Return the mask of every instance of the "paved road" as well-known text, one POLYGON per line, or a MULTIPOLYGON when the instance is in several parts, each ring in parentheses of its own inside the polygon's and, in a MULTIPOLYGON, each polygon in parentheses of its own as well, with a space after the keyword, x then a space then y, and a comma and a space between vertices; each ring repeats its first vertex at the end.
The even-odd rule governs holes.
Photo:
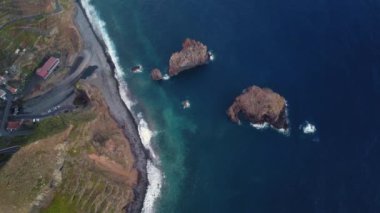
POLYGON ((30 135, 34 132, 31 130, 16 130, 18 131, 8 132, 7 131, 0 133, 1 138, 2 137, 10 137, 25 136, 30 135))
POLYGON ((65 106, 53 110, 47 113, 37 114, 19 114, 15 116, 11 116, 9 117, 13 120, 20 120, 25 119, 23 120, 29 119, 27 120, 38 119, 42 119, 60 114, 64 112, 72 111, 75 110, 76 107, 74 106, 65 106))
MULTIPOLYGON (((57 100, 62 99, 58 103, 63 101, 73 96, 74 95, 74 91, 73 87, 75 82, 79 79, 83 71, 85 66, 87 66, 90 56, 89 51, 85 51, 81 54, 83 54, 84 60, 75 72, 59 84, 56 89, 54 89, 50 92, 31 101, 33 105, 34 101, 35 109, 41 106, 40 110, 41 109, 47 108, 56 106, 53 100, 57 100), (51 101, 46 103, 43 101, 51 96, 51 101)), ((33 132, 29 130, 24 130, 12 132, 9 132, 5 130, 7 122, 9 118, 14 119, 33 119, 37 118, 39 119, 55 115, 59 113, 63 112, 67 110, 73 110, 73 106, 70 106, 55 108, 44 113, 25 115, 20 115, 19 117, 13 116, 9 116, 10 111, 13 101, 15 97, 7 91, 7 96, 6 94, 7 101, 2 118, 0 125, 0 136, 12 136, 10 137, 28 135, 33 132)), ((62 12, 63 10, 59 0, 55 0, 56 6, 55 10, 53 12, 46 14, 41 13, 39 14, 15 18, 4 24, 0 26, 0 31, 5 27, 14 23, 18 21, 25 20, 30 20, 38 17, 44 15, 51 16, 62 12)), ((14 149, 14 147, 10 147, 8 151, 14 149)))
POLYGON ((69 76, 62 81, 57 84, 56 87, 45 93, 41 95, 31 99, 25 101, 23 105, 23 113, 28 114, 40 114, 48 112, 48 110, 60 104, 73 95, 75 91, 75 86, 76 82, 80 79, 85 69, 88 65, 91 57, 91 55, 89 51, 86 50, 82 52, 81 56, 83 59, 80 64, 74 72, 69 76))
POLYGON ((6 96, 7 100, 5 101, 7 101, 6 106, 4 110, 3 116, 1 122, 0 128, 0 132, 3 131, 5 131, 5 126, 8 120, 8 118, 11 106, 12 106, 13 96, 14 95, 11 95, 7 90, 7 94, 6 96))
POLYGON ((20 136, 27 135, 31 133, 31 131, 21 131, 9 132, 5 130, 6 124, 9 119, 15 120, 30 119, 43 119, 52 116, 54 116, 66 111, 71 111, 76 108, 72 104, 75 97, 75 85, 77 81, 81 78, 92 56, 89 51, 85 50, 81 54, 78 67, 66 78, 62 81, 58 83, 56 87, 46 93, 32 99, 26 101, 23 105, 23 113, 15 116, 9 114, 12 103, 14 96, 7 91, 7 103, 0 126, 0 136, 20 136))
POLYGON ((0 150, 0 154, 12 154, 18 151, 21 147, 19 146, 12 146, 7 148, 1 149, 0 150))

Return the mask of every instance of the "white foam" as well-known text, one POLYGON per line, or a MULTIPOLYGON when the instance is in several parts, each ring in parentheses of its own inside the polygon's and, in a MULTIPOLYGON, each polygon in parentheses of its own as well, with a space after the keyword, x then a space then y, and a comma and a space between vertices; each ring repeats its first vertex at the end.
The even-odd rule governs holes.
POLYGON ((147 148, 150 152, 153 159, 158 161, 158 159, 154 152, 154 151, 151 145, 151 140, 154 135, 156 135, 154 132, 149 129, 148 124, 143 118, 142 112, 137 114, 138 122, 138 129, 141 140, 145 148, 147 148))
POLYGON ((189 101, 187 100, 186 100, 182 102, 183 109, 187 109, 191 107, 191 105, 189 101))
POLYGON ((261 124, 259 123, 254 124, 256 123, 250 123, 251 126, 259 130, 265 129, 269 127, 269 124, 266 122, 262 123, 261 124))
POLYGON ((139 65, 136 66, 140 67, 134 71, 131 72, 135 73, 142 73, 143 71, 143 66, 139 64, 139 65))
POLYGON ((210 51, 208 52, 210 61, 214 61, 215 60, 215 56, 212 51, 210 51))
POLYGON ((169 80, 170 78, 171 77, 167 74, 166 73, 163 77, 163 80, 169 80))
POLYGON ((271 128, 284 135, 289 136, 290 134, 290 129, 283 129, 285 128, 278 129, 266 122, 262 123, 250 123, 251 126, 258 130, 263 130, 269 128, 271 128))
POLYGON ((155 212, 154 205, 155 202, 160 195, 162 184, 163 179, 161 171, 150 161, 148 161, 147 166, 147 171, 149 184, 147 189, 147 193, 144 202, 142 210, 142 212, 147 213, 153 213, 155 212))
POLYGON ((92 0, 81 0, 82 5, 92 26, 97 34, 99 35, 104 42, 106 46, 108 54, 110 55, 115 66, 115 76, 119 83, 119 88, 121 97, 129 109, 136 104, 128 97, 127 92, 128 90, 127 85, 123 77, 125 74, 119 62, 119 58, 117 54, 115 46, 108 33, 106 29, 106 24, 99 16, 94 6, 89 2, 92 0))
POLYGON ((306 120, 304 124, 300 126, 300 130, 301 128, 303 132, 305 134, 313 134, 317 131, 316 126, 307 121, 306 120))
MULTIPOLYGON (((147 190, 145 197, 142 212, 147 213, 154 213, 154 204, 156 200, 160 195, 162 183, 162 173, 154 163, 159 164, 158 156, 156 156, 153 149, 151 145, 151 139, 155 134, 149 128, 147 122, 143 118, 142 112, 137 114, 138 122, 138 129, 141 140, 145 148, 149 150, 154 162, 148 160, 147 165, 147 172, 149 184, 147 190)), ((95 30, 99 35, 105 43, 107 50, 115 65, 115 77, 119 83, 119 90, 121 98, 128 108, 130 110, 135 103, 128 98, 128 90, 126 82, 123 78, 125 74, 122 68, 121 68, 115 47, 105 27, 106 26, 105 22, 101 20, 94 7, 91 5, 90 0, 81 0, 82 5, 91 23, 95 30)))
POLYGON ((157 134, 150 130, 147 122, 143 118, 142 112, 137 114, 138 122, 138 129, 141 140, 145 148, 148 149, 152 158, 153 162, 150 160, 147 161, 147 172, 148 180, 149 184, 148 185, 142 210, 143 213, 154 213, 155 211, 154 206, 155 202, 160 195, 162 184, 163 178, 162 173, 159 169, 154 163, 159 164, 160 162, 159 158, 155 153, 153 148, 151 144, 151 139, 157 134))
POLYGON ((276 130, 278 132, 286 136, 290 136, 290 127, 289 129, 285 129, 283 128, 279 129, 275 128, 272 126, 272 128, 276 130))

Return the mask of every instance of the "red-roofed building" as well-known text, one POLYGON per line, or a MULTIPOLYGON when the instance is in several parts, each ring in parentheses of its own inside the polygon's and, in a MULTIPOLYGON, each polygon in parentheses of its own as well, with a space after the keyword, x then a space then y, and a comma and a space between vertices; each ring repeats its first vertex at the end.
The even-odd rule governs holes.
POLYGON ((13 94, 16 94, 18 90, 16 90, 18 89, 11 86, 7 85, 9 86, 6 86, 6 89, 13 94))
POLYGON ((23 122, 22 120, 20 121, 8 121, 7 128, 8 131, 12 131, 16 130, 20 128, 23 122))
POLYGON ((56 69, 60 62, 60 60, 59 59, 54 57, 50 57, 44 64, 43 66, 38 69, 37 68, 36 74, 44 79, 47 79, 50 74, 56 69))

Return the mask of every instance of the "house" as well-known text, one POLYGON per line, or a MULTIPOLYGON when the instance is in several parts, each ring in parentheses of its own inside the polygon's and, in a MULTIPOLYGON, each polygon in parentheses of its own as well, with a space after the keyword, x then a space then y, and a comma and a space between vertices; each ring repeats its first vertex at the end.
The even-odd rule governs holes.
POLYGON ((23 122, 23 120, 19 121, 8 121, 7 126, 7 131, 14 131, 20 128, 23 122))
POLYGON ((0 89, 0 98, 6 100, 6 92, 4 90, 0 89))
POLYGON ((0 85, 3 85, 7 83, 7 81, 5 77, 1 76, 0 77, 0 85))
POLYGON ((45 79, 47 79, 50 74, 56 69, 60 62, 60 59, 54 57, 50 57, 44 64, 43 66, 38 69, 37 68, 36 74, 42 78, 45 79))
POLYGON ((18 89, 11 86, 7 85, 6 88, 7 90, 13 94, 16 94, 18 90, 16 90, 18 89))

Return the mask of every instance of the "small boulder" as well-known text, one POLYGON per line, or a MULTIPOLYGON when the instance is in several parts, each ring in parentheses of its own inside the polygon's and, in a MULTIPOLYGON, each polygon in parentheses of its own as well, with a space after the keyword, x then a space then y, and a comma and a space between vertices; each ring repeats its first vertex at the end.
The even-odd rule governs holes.
POLYGON ((164 79, 163 78, 161 71, 158 69, 156 68, 152 70, 151 73, 151 78, 156 81, 164 79))

